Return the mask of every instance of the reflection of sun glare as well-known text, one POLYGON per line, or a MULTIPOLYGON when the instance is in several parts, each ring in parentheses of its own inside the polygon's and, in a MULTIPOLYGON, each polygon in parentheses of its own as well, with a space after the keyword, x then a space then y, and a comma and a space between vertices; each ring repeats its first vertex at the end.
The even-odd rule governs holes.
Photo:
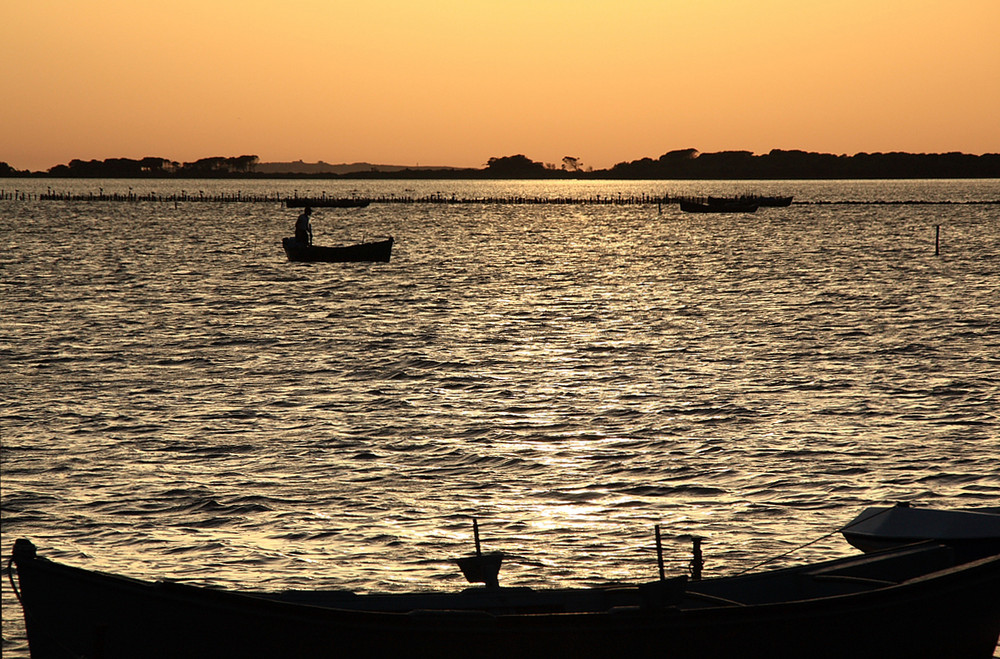
POLYGON ((604 506, 589 504, 578 504, 569 502, 559 503, 542 504, 518 509, 527 517, 531 529, 539 532, 555 530, 581 529, 590 527, 597 518, 603 517, 606 510, 604 506))

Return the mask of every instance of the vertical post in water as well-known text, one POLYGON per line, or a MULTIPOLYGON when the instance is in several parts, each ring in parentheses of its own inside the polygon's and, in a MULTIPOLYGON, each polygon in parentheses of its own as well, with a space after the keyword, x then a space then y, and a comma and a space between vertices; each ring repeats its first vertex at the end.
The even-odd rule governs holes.
POLYGON ((661 581, 665 581, 665 575, 662 548, 660 525, 656 523, 655 528, 655 536, 659 577, 661 581))
POLYGON ((935 238, 935 256, 939 256, 940 230, 940 225, 936 225, 935 238))

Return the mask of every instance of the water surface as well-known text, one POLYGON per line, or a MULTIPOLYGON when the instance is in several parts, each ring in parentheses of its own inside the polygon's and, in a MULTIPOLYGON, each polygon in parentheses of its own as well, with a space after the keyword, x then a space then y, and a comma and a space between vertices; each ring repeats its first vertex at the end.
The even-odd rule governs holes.
MULTIPOLYGON (((835 531, 864 507, 899 500, 946 507, 1000 505, 998 394, 1000 390, 1000 213, 996 204, 968 203, 1000 199, 998 181, 721 182, 15 181, 24 190, 242 190, 249 193, 524 195, 795 193, 797 204, 752 215, 699 216, 653 205, 564 205, 374 204, 363 210, 316 210, 316 243, 337 244, 390 233, 397 241, 389 264, 291 264, 279 248, 297 213, 274 204, 0 201, 0 293, 3 555, 18 537, 29 537, 48 557, 137 577, 254 588, 323 587, 362 590, 461 589, 465 582, 447 559, 472 550, 471 516, 479 518, 485 547, 509 552, 500 583, 541 587, 656 578, 653 525, 663 527, 669 572, 685 571, 689 534, 705 535, 706 574, 728 574, 815 540, 777 564, 825 558, 853 552, 835 531), (934 255, 935 226, 941 226, 941 254, 934 255)), ((4 656, 26 657, 20 610, 3 583, 4 656)))

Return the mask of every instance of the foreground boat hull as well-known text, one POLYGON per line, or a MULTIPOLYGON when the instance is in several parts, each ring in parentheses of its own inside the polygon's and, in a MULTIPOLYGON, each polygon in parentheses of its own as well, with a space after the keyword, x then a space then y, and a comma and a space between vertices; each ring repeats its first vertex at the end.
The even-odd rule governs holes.
MULTIPOLYGON (((833 577, 831 595, 771 603, 692 605, 659 602, 656 583, 629 589, 566 591, 621 603, 597 612, 515 613, 513 607, 519 599, 547 608, 562 595, 542 599, 544 592, 513 588, 412 598, 433 608, 414 608, 406 612, 356 610, 369 596, 332 593, 305 593, 268 596, 207 589, 173 583, 151 583, 69 567, 34 556, 34 546, 18 540, 14 560, 32 657, 99 656, 108 659, 131 657, 302 657, 546 657, 654 657, 682 659, 842 657, 890 659, 908 657, 991 658, 1000 629, 1000 556, 937 571, 893 586, 853 593, 859 574, 902 574, 948 563, 944 553, 889 556, 895 568, 882 570, 877 561, 831 571, 824 563, 809 570, 774 571, 787 589, 821 582, 824 575, 833 577), (467 608, 469 597, 491 606, 467 608)), ((710 598, 713 592, 762 592, 773 577, 765 574, 687 584, 697 597, 710 598)), ((385 602, 407 596, 383 596, 385 602)))
POLYGON ((394 241, 392 237, 382 241, 366 242, 353 245, 338 247, 330 247, 311 245, 304 245, 293 238, 286 238, 282 240, 284 250, 289 260, 297 262, 389 262, 394 241))

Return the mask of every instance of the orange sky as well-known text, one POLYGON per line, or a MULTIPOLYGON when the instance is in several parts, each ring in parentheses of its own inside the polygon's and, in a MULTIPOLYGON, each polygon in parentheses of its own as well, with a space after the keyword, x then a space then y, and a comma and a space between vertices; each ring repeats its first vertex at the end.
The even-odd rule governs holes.
POLYGON ((290 0, 4 0, 0 29, 3 53, 0 81, 0 159, 19 169, 42 170, 75 159, 158 156, 185 162, 204 157, 256 154, 264 161, 294 160, 482 167, 489 157, 521 153, 536 161, 558 163, 569 154, 596 169, 689 146, 704 151, 743 149, 761 153, 777 148, 851 154, 864 151, 1000 153, 1000 0, 290 0))

